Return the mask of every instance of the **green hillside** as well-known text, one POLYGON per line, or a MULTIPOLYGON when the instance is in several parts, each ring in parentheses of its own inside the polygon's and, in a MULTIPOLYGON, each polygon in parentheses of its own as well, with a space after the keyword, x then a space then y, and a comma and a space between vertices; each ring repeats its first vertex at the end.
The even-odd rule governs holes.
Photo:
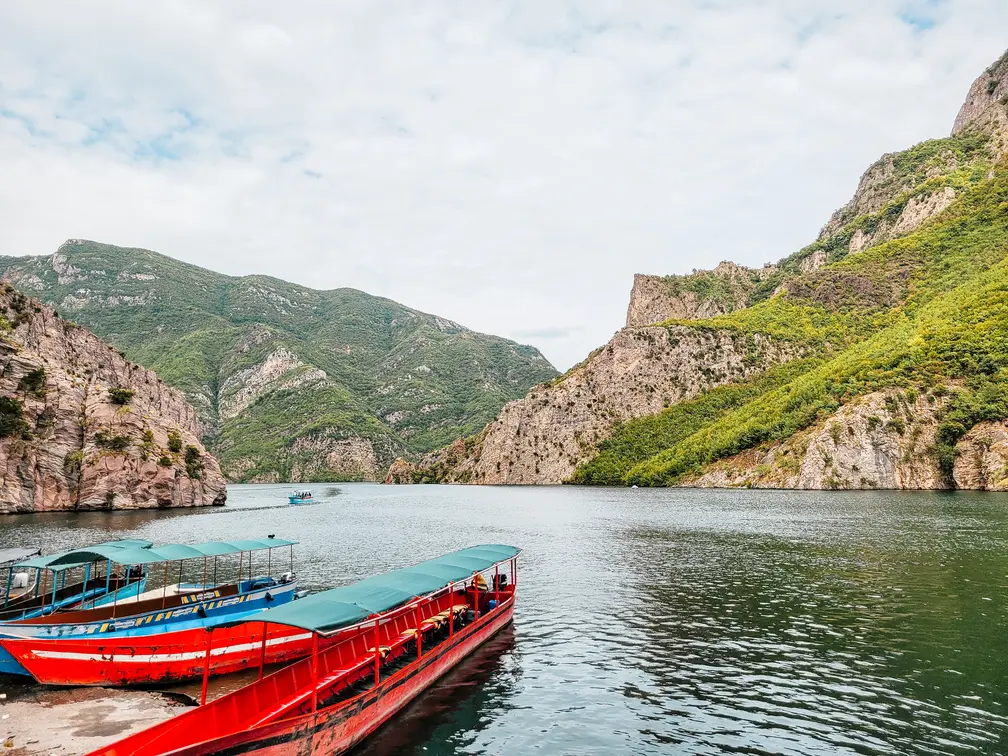
POLYGON ((134 360, 155 370, 166 382, 183 390, 204 421, 207 442, 232 480, 343 479, 379 476, 395 456, 423 453, 483 427, 507 401, 521 396, 533 385, 557 374, 535 348, 471 331, 451 322, 354 289, 319 291, 265 276, 229 277, 146 250, 71 239, 48 257, 0 257, 0 273, 22 290, 51 304, 64 316, 86 326, 134 360), (353 438, 370 443, 371 454, 353 438))
POLYGON ((844 219, 839 231, 779 263, 779 273, 753 290, 750 307, 708 320, 680 323, 688 326, 766 335, 801 346, 809 358, 772 369, 747 383, 721 387, 656 415, 631 420, 617 427, 612 437, 600 444, 598 455, 578 468, 572 482, 603 484, 670 485, 714 462, 767 442, 781 440, 828 417, 851 398, 893 385, 921 395, 940 396, 954 383, 958 390, 941 419, 935 453, 945 474, 950 476, 955 443, 976 421, 1008 418, 1008 186, 1008 159, 993 163, 990 135, 973 131, 944 140, 934 140, 894 156, 896 196, 877 212, 844 219), (961 194, 948 208, 914 232, 852 254, 847 251, 852 234, 899 215, 910 199, 953 185, 961 194), (828 253, 826 266, 800 275, 797 263, 820 248, 828 253), (938 160, 953 170, 935 169, 938 160))

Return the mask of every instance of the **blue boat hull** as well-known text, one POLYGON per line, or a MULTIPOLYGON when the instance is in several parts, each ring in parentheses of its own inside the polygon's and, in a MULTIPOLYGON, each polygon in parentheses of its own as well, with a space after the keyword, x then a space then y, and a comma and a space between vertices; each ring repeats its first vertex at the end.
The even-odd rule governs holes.
POLYGON ((295 598, 296 582, 255 588, 255 581, 246 581, 241 584, 243 591, 237 595, 222 598, 214 595, 215 591, 211 589, 195 597, 192 603, 164 611, 157 611, 114 619, 74 625, 66 624, 38 624, 30 625, 0 624, 0 672, 17 675, 29 674, 2 646, 2 638, 25 638, 54 639, 102 636, 123 637, 139 636, 212 626, 219 623, 252 616, 265 609, 287 603, 295 598))

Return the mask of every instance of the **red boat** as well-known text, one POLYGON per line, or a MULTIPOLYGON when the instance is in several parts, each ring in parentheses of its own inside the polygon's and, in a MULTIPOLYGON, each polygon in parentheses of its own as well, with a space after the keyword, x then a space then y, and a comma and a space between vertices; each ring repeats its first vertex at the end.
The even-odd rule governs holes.
POLYGON ((257 620, 311 634, 312 655, 227 695, 94 752, 106 756, 186 755, 251 753, 276 756, 343 753, 362 740, 513 619, 519 548, 493 545, 473 547, 348 586, 326 591, 262 613, 257 620), (481 573, 493 574, 489 586, 481 573))
POLYGON ((264 624, 256 619, 217 629, 201 627, 185 630, 130 636, 117 635, 105 638, 53 639, 46 638, 4 639, 2 645, 39 683, 58 685, 134 685, 199 678, 205 674, 212 675, 226 674, 265 664, 286 663, 306 656, 312 649, 312 633, 284 626, 273 626, 268 629, 265 649, 262 648, 264 624), (206 650, 213 644, 207 670, 206 650))

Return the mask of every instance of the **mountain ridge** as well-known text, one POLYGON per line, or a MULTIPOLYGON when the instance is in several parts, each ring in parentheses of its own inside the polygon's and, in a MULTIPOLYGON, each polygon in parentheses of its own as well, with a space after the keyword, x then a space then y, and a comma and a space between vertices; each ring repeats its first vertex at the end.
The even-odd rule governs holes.
POLYGON ((217 454, 229 479, 250 481, 372 479, 396 456, 424 453, 461 433, 479 429, 508 400, 522 394, 529 386, 556 376, 556 371, 535 348, 473 331, 452 321, 347 287, 321 291, 266 275, 228 276, 148 250, 72 239, 48 256, 0 258, 0 275, 86 325, 183 391, 200 413, 209 447, 217 454))

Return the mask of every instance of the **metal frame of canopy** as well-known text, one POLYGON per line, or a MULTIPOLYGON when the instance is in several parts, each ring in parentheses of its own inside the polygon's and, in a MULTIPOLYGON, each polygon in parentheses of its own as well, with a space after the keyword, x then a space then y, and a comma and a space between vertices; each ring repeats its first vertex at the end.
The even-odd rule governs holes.
MULTIPOLYGON (((422 562, 415 565, 368 578, 349 585, 324 591, 302 599, 298 602, 262 612, 263 632, 260 655, 259 680, 263 677, 268 624, 275 624, 304 629, 312 633, 312 665, 313 687, 317 687, 319 637, 329 637, 341 632, 363 628, 374 624, 375 686, 380 682, 381 651, 379 639, 380 625, 383 617, 422 606, 447 592, 451 594, 460 582, 464 587, 468 580, 475 591, 475 576, 494 569, 495 608, 500 607, 500 565, 509 563, 512 597, 517 587, 517 561, 523 549, 504 545, 484 545, 465 549, 422 562), (320 618, 329 621, 314 622, 309 619, 315 605, 320 618)), ((214 626, 208 627, 200 705, 206 704, 214 626)), ((422 634, 417 626, 417 656, 422 655, 422 634)), ((454 619, 448 619, 449 640, 454 635, 454 619)), ((317 709, 317 688, 312 694, 312 712, 317 709)), ((242 620, 218 625, 224 627, 242 624, 242 620)), ((479 619, 479 600, 475 604, 475 620, 479 619)))
MULTIPOLYGON (((178 585, 182 584, 183 568, 185 560, 203 558, 202 587, 206 590, 208 561, 212 557, 214 561, 213 581, 216 585, 217 559, 222 556, 239 554, 238 581, 240 586, 245 552, 249 552, 249 578, 252 578, 252 552, 266 550, 268 554, 268 572, 272 569, 272 549, 290 547, 290 565, 293 572, 293 547, 298 542, 281 539, 271 535, 263 539, 242 539, 231 541, 215 541, 196 544, 167 544, 156 547, 142 547, 130 542, 100 544, 54 555, 47 564, 47 569, 58 569, 105 560, 108 566, 106 576, 107 586, 111 580, 111 565, 130 567, 164 563, 162 601, 166 599, 168 583, 168 564, 178 561, 179 565, 178 585)), ((113 603, 113 617, 118 596, 113 603)), ((138 598, 140 593, 138 584, 138 598)))
MULTIPOLYGON (((62 587, 66 588, 66 577, 69 570, 79 567, 84 567, 82 586, 82 593, 91 579, 91 568, 95 560, 77 560, 63 561, 63 557, 75 552, 65 551, 45 556, 41 556, 41 548, 32 552, 37 555, 27 559, 22 555, 19 561, 10 563, 7 572, 3 609, 7 608, 9 602, 11 582, 14 568, 35 569, 34 594, 38 597, 41 578, 44 570, 46 580, 42 582, 42 604, 39 610, 44 614, 48 585, 48 573, 53 572, 52 600, 49 607, 54 605, 60 576, 62 579, 62 587)), ((121 539, 102 543, 88 548, 107 547, 125 547, 141 549, 152 547, 152 542, 141 539, 121 539)), ((106 592, 110 581, 106 578, 106 592)))

